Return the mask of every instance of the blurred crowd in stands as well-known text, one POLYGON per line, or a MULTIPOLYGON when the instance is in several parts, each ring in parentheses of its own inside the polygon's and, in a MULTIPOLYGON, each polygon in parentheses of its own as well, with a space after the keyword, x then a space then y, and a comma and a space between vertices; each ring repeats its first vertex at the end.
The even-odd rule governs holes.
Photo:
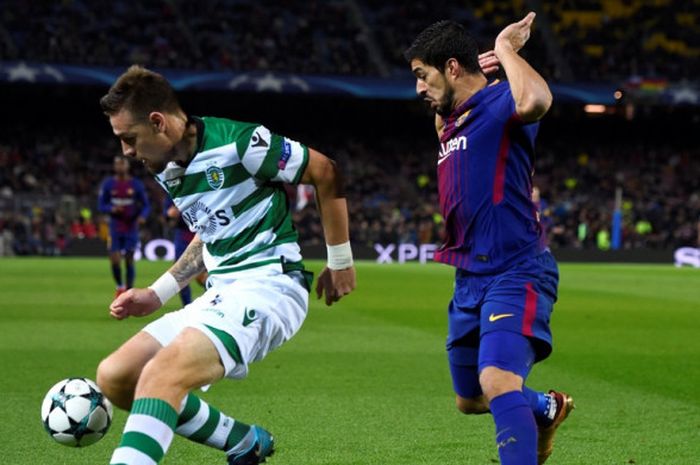
MULTIPOLYGON (((436 20, 451 18, 463 23, 478 39, 483 50, 490 49, 497 34, 505 25, 522 17, 529 5, 521 0, 499 2, 494 0, 409 2, 397 0, 288 0, 284 2, 243 0, 155 0, 151 2, 89 2, 85 0, 5 0, 0 11, 0 62, 12 60, 124 68, 134 62, 152 67, 194 70, 283 71, 301 74, 392 76, 409 73, 401 55, 419 31, 436 20)), ((685 145, 674 144, 672 139, 637 140, 634 134, 601 140, 582 130, 564 138, 560 132, 540 137, 536 176, 541 217, 553 248, 609 248, 616 189, 622 192, 623 248, 698 246, 700 207, 700 151, 684 133, 685 145)), ((561 0, 541 3, 534 33, 523 53, 549 81, 621 81, 635 79, 697 80, 700 70, 700 1, 676 2, 669 0, 561 0)), ((61 254, 72 241, 106 236, 106 220, 96 213, 96 195, 101 180, 109 174, 118 146, 103 127, 96 130, 36 127, 17 121, 0 127, 0 254, 61 254)), ((435 148, 430 139, 419 141, 389 133, 369 140, 354 136, 349 143, 341 125, 329 131, 336 143, 319 143, 346 171, 351 213, 352 240, 357 244, 390 243, 440 243, 442 219, 436 209, 435 148)), ((302 244, 321 244, 322 235, 309 189, 289 189, 302 244)), ((144 177, 154 208, 142 238, 165 237, 170 233, 158 206, 164 194, 137 165, 134 173, 144 177)), ((304 139, 314 145, 315 133, 304 139)))
MULTIPOLYGON (((433 0, 429 2, 407 2, 400 0, 297 0, 275 1, 233 0, 157 0, 148 2, 65 0, 58 2, 50 0, 5 0, 0 15, 0 60, 25 60, 35 62, 124 67, 135 62, 152 67, 194 70, 283 71, 302 74, 332 74, 386 76, 407 72, 402 54, 418 32, 434 21, 449 18, 461 22, 477 37, 484 50, 491 48, 496 35, 507 24, 522 17, 529 6, 521 0, 433 0)), ((624 81, 633 78, 656 78, 672 80, 696 79, 700 70, 700 2, 661 0, 561 0, 535 3, 541 6, 533 35, 523 53, 547 78, 562 81, 624 81)))
MULTIPOLYGON (((617 142, 612 138, 591 140, 575 135, 576 125, 570 124, 569 136, 558 130, 544 131, 539 144, 535 179, 542 223, 546 228, 552 248, 609 249, 616 188, 622 189, 623 249, 648 248, 662 249, 698 245, 700 210, 700 149, 659 144, 617 142)), ((31 136, 29 131, 11 130, 0 131, 0 254, 60 254, 73 241, 107 236, 106 219, 97 213, 96 200, 100 181, 111 174, 113 155, 119 151, 116 143, 108 134, 93 140, 73 134, 45 132, 31 136)), ((320 142, 323 151, 334 157, 345 173, 350 210, 352 242, 372 247, 376 243, 441 243, 442 218, 439 213, 435 172, 436 150, 430 139, 422 141, 390 134, 382 139, 347 138, 335 133, 335 145, 320 142)), ((324 244, 311 190, 289 186, 290 202, 303 245, 324 244)), ((171 234, 161 211, 164 193, 140 167, 132 165, 132 172, 144 179, 154 212, 142 231, 142 242, 171 234)))

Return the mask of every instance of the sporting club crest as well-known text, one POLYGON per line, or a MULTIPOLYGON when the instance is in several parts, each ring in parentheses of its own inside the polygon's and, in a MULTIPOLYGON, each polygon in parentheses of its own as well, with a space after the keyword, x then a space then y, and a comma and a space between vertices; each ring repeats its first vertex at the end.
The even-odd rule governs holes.
POLYGON ((219 189, 223 186, 224 180, 224 173, 223 169, 217 166, 211 166, 206 169, 206 178, 209 185, 214 189, 219 189))

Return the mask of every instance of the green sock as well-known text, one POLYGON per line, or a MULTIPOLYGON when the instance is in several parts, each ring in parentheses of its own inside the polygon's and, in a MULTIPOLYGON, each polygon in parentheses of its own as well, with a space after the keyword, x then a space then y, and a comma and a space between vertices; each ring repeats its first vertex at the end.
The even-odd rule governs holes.
POLYGON ((229 451, 237 446, 248 446, 247 442, 251 441, 252 435, 247 434, 251 431, 251 426, 229 417, 191 393, 183 401, 175 430, 177 434, 199 443, 205 444, 224 451, 229 451))
POLYGON ((141 398, 135 400, 125 426, 121 442, 113 454, 110 463, 112 465, 139 465, 157 463, 161 461, 172 441, 177 420, 177 412, 165 401, 155 398, 141 398))

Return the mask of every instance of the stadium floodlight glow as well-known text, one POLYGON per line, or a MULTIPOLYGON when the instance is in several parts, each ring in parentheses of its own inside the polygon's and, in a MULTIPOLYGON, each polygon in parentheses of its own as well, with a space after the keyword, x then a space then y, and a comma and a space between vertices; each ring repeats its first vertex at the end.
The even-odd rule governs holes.
POLYGON ((584 106, 584 110, 586 113, 597 114, 601 114, 606 112, 606 106, 601 104, 588 104, 584 106))

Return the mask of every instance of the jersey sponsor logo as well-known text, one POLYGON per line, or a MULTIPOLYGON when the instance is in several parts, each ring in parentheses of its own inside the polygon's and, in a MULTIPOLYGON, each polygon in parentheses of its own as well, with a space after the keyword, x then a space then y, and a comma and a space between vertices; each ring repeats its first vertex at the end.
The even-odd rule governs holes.
POLYGON ((244 312, 243 322, 243 326, 246 327, 250 325, 253 322, 258 319, 258 315, 256 311, 254 309, 250 309, 246 308, 244 312))
POLYGON ((215 215, 213 215, 210 208, 200 201, 195 201, 187 210, 182 213, 182 218, 188 225, 191 231, 196 232, 201 234, 205 233, 210 234, 214 234, 217 229, 217 220, 215 215))
POLYGON ((214 189, 220 189, 224 182, 224 174, 223 169, 217 166, 213 165, 207 168, 205 172, 207 181, 210 186, 214 189))
POLYGON ((292 150, 290 142, 284 137, 281 156, 277 166, 279 170, 285 170, 287 163, 291 156, 292 150))
POLYGON ((262 147, 264 148, 269 147, 269 143, 264 139, 262 134, 258 131, 256 130, 251 138, 251 142, 250 146, 251 148, 262 147))
POLYGON ((445 161, 454 151, 459 150, 466 150, 467 146, 467 136, 459 136, 459 137, 451 139, 446 142, 440 144, 440 150, 438 160, 438 165, 445 161))
POLYGON ((489 322, 494 322, 499 320, 502 319, 514 316, 514 314, 512 313, 495 314, 491 313, 489 317, 489 322))
POLYGON ((221 311, 217 309, 208 307, 201 310, 205 312, 210 312, 212 313, 220 318, 225 318, 225 314, 221 311))
POLYGON ((111 204, 115 206, 122 207, 129 206, 134 204, 134 199, 130 197, 126 198, 122 197, 113 197, 111 200, 111 204))

